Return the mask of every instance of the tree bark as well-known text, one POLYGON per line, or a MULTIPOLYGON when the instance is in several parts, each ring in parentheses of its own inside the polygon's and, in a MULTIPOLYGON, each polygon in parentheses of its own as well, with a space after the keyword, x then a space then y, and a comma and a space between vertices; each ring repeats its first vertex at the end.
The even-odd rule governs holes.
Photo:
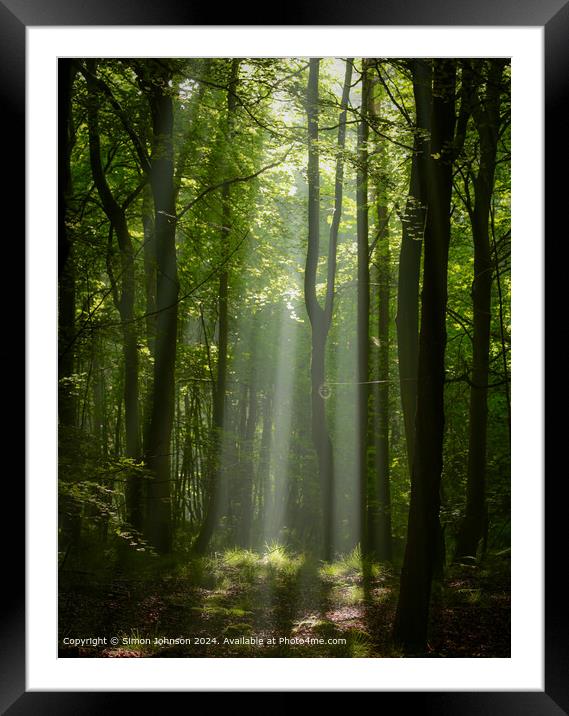
POLYGON ((105 463, 107 459, 108 447, 108 439, 106 409, 105 377, 104 368, 101 359, 103 352, 103 346, 100 339, 94 340, 92 345, 93 377, 93 433, 95 436, 101 460, 105 463))
POLYGON ((412 60, 413 87, 416 111, 416 120, 409 192, 404 215, 399 264, 396 323, 401 403, 404 419, 409 475, 412 471, 414 450, 419 340, 419 286, 422 246, 425 224, 426 186, 422 186, 421 176, 425 176, 425 171, 420 171, 420 165, 427 161, 430 131, 431 85, 432 81, 430 61, 425 60, 412 60))
MULTIPOLYGON (((76 401, 74 393, 73 376, 75 369, 74 348, 76 286, 72 239, 68 228, 69 206, 72 184, 71 157, 74 141, 73 133, 72 102, 73 84, 78 69, 73 59, 58 59, 59 118, 58 131, 58 388, 59 456, 70 461, 74 447, 73 433, 76 426, 76 401)), ((81 505, 77 499, 61 495, 58 506, 63 534, 69 541, 67 549, 79 541, 81 534, 81 505)), ((74 477, 66 471, 60 469, 61 479, 72 481, 74 477)))
POLYGON ((390 348, 389 331, 390 309, 390 258, 388 216, 385 193, 378 190, 378 228, 379 232, 376 252, 378 267, 377 271, 379 308, 378 323, 379 355, 377 397, 377 427, 375 435, 375 451, 377 482, 377 519, 375 553, 380 561, 392 561, 391 496, 389 454, 389 399, 390 395, 389 384, 389 356, 390 348))
POLYGON ((172 548, 171 479, 171 438, 174 415, 174 400, 178 299, 179 290, 175 238, 176 224, 175 220, 173 142, 173 104, 169 82, 173 75, 164 62, 154 61, 148 68, 150 72, 143 74, 142 81, 151 109, 153 133, 150 176, 155 212, 154 222, 157 278, 156 303, 157 310, 152 410, 145 445, 145 456, 150 475, 147 481, 147 506, 145 520, 145 532, 151 544, 161 553, 168 553, 172 548))
POLYGON ((256 375, 254 367, 250 375, 250 382, 248 390, 247 412, 242 450, 243 454, 241 458, 241 489, 240 522, 238 532, 238 543, 247 550, 251 547, 251 534, 253 511, 253 484, 254 464, 253 455, 254 441, 257 423, 257 404, 256 375))
POLYGON ((256 474, 257 492, 257 503, 256 503, 258 519, 256 520, 257 528, 255 536, 257 547, 262 548, 261 539, 264 537, 263 532, 263 515, 267 508, 268 485, 270 473, 270 457, 273 426, 272 407, 272 401, 270 392, 266 390, 261 403, 262 417, 262 426, 259 457, 256 474))
POLYGON ((154 224, 154 211, 151 185, 147 184, 143 190, 142 217, 144 244, 143 255, 144 261, 146 311, 146 335, 148 347, 152 356, 155 356, 155 340, 157 316, 156 311, 156 291, 157 287, 155 233, 154 224))
POLYGON ((59 108, 58 143, 59 150, 58 169, 58 282, 59 286, 58 299, 58 367, 59 389, 58 412, 60 427, 72 427, 75 423, 75 402, 71 383, 74 367, 74 354, 72 343, 74 330, 75 294, 75 275, 72 251, 72 242, 67 225, 69 202, 71 187, 71 153, 73 145, 71 100, 73 84, 77 69, 73 60, 59 59, 58 65, 59 108))
MULTIPOLYGON (((136 323, 134 319, 135 295, 135 276, 134 253, 124 208, 116 200, 109 186, 102 163, 98 116, 99 98, 96 79, 96 61, 90 60, 87 64, 88 71, 84 73, 88 90, 88 114, 89 150, 92 176, 105 213, 116 236, 120 254, 121 276, 121 289, 117 305, 122 325, 124 372, 124 388, 126 456, 136 461, 140 459, 139 388, 139 379, 138 340, 136 323)), ((127 519, 135 529, 142 530, 142 486, 139 473, 130 473, 127 478, 125 499, 127 510, 127 519)), ((109 279, 114 282, 112 274, 109 279)))
POLYGON ((486 493, 486 456, 487 434, 490 332, 491 324, 491 299, 493 272, 489 226, 500 122, 500 108, 501 80, 505 60, 489 60, 484 98, 473 106, 473 115, 480 142, 480 165, 474 183, 474 206, 470 216, 474 247, 474 277, 472 287, 473 315, 473 359, 470 388, 469 431, 469 447, 467 473, 466 513, 458 533, 455 558, 476 557, 479 543, 483 535, 485 521, 487 517, 486 493))
MULTIPOLYGON (((218 304, 218 354, 217 373, 213 401, 213 436, 205 518, 201 529, 193 545, 194 553, 201 554, 205 551, 210 541, 220 514, 220 483, 222 476, 220 459, 221 455, 225 417, 226 386, 228 361, 228 293, 229 275, 225 259, 229 252, 229 246, 231 218, 230 185, 225 183, 221 188, 222 213, 221 250, 223 267, 219 277, 218 304)), ((228 141, 231 141, 235 110, 237 105, 235 91, 237 85, 240 60, 234 57, 231 64, 229 88, 227 99, 227 125, 228 141)), ((222 172, 227 173, 226 165, 222 172)))
POLYGON ((455 60, 438 59, 433 62, 433 95, 431 121, 431 141, 427 166, 428 206, 424 241, 425 247, 418 371, 418 383, 415 443, 407 540, 400 584, 400 591, 394 627, 394 638, 408 650, 424 650, 426 646, 431 585, 440 528, 439 518, 444 422, 444 361, 446 341, 446 322, 448 252, 450 239, 450 205, 452 189, 452 174, 456 69, 455 60))
POLYGON ((357 139, 357 156, 358 160, 356 194, 357 220, 357 382, 357 420, 358 464, 360 499, 360 545, 362 558, 368 558, 374 546, 374 501, 371 494, 368 458, 369 436, 369 408, 370 396, 369 347, 370 341, 369 332, 370 292, 369 256, 368 183, 368 151, 370 88, 369 67, 366 59, 362 59, 361 98, 361 108, 357 139))
MULTIPOLYGON (((369 510, 370 540, 374 556, 381 561, 392 561, 391 510, 391 494, 389 460, 389 365, 390 342, 389 333, 390 309, 390 259, 387 196, 387 191, 376 178, 375 191, 375 202, 377 210, 377 234, 374 263, 377 277, 378 325, 377 383, 373 392, 374 402, 374 423, 373 438, 374 456, 373 504, 369 510)), ((376 127, 379 123, 381 112, 380 96, 373 90, 369 103, 370 119, 376 127)), ((379 140, 376 144, 376 150, 380 155, 381 177, 386 170, 385 147, 379 140)))
POLYGON ((318 471, 322 502, 322 553, 325 560, 331 559, 333 547, 334 473, 333 450, 327 424, 325 402, 326 395, 325 360, 326 343, 332 317, 334 297, 337 240, 342 206, 343 176, 343 150, 345 145, 346 115, 351 80, 352 60, 347 60, 338 132, 338 154, 335 177, 335 202, 328 247, 326 296, 324 309, 320 306, 316 293, 316 285, 320 238, 320 184, 318 140, 319 136, 319 93, 318 86, 320 59, 310 58, 307 97, 308 137, 308 245, 304 284, 305 303, 311 326, 311 432, 318 463, 318 471))

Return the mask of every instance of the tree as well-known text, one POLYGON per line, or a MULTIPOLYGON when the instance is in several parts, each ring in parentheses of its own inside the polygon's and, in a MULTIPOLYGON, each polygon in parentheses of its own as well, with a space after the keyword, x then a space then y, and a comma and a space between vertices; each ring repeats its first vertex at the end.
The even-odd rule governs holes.
POLYGON ((474 276, 472 286, 473 318, 472 338, 473 348, 472 368, 470 382, 469 442, 467 478, 466 513, 457 537, 455 558, 476 557, 487 517, 485 491, 488 408, 489 359, 491 316, 491 296, 494 270, 490 242, 489 228, 499 134, 502 86, 502 76, 506 61, 502 59, 475 62, 483 95, 477 100, 473 99, 472 112, 480 143, 480 158, 477 175, 474 180, 474 204, 468 206, 474 246, 474 276))
MULTIPOLYGON (((221 475, 219 459, 225 422, 225 409, 228 355, 228 290, 229 276, 226 262, 229 254, 231 229, 230 183, 225 175, 225 183, 221 186, 222 198, 221 248, 222 266, 219 276, 218 309, 218 351, 217 376, 214 388, 213 409, 213 422, 214 438, 212 444, 212 451, 207 503, 204 522, 193 546, 195 553, 204 553, 213 533, 216 521, 220 517, 218 500, 221 475)), ((236 88, 238 80, 239 60, 233 57, 230 67, 230 76, 227 94, 227 142, 231 142, 236 104, 236 88)), ((227 175, 227 162, 224 162, 223 174, 227 175)))
POLYGON ((73 84, 77 69, 76 64, 70 60, 61 60, 58 66, 58 81, 60 92, 60 106, 63 111, 59 122, 59 161, 58 206, 59 213, 58 236, 59 308, 59 332, 58 365, 60 386, 59 399, 59 420, 61 425, 69 427, 75 424, 75 407, 70 382, 73 371, 73 349, 72 345, 74 326, 75 296, 75 281, 72 252, 72 243, 67 225, 69 198, 71 186, 71 154, 73 142, 71 102, 73 84))
POLYGON ((319 139, 319 76, 320 60, 313 57, 310 61, 306 106, 308 119, 308 246, 306 262, 304 287, 305 303, 311 326, 311 429, 314 446, 317 454, 319 479, 322 498, 323 538, 323 556, 327 561, 332 557, 333 517, 333 487, 334 473, 333 448, 327 426, 325 400, 326 396, 325 349, 333 311, 337 242, 342 206, 343 180, 343 161, 342 151, 345 145, 346 115, 351 78, 351 60, 347 61, 341 105, 338 133, 338 156, 336 162, 334 212, 330 229, 327 263, 326 295, 324 309, 317 299, 316 286, 320 238, 320 202, 319 139))
MULTIPOLYGON (((451 568, 460 578, 444 579, 444 533, 464 539, 459 560, 475 553, 481 536, 495 584, 507 592, 509 531, 510 201, 508 70, 502 61, 357 58, 251 58, 123 59, 63 61, 60 66, 60 442, 60 573, 72 596, 79 572, 83 590, 105 562, 110 580, 118 567, 130 597, 96 588, 88 601, 124 618, 126 604, 176 577, 188 585, 182 605, 177 592, 156 609, 175 605, 180 621, 201 628, 211 596, 222 631, 236 612, 288 634, 296 612, 321 614, 330 628, 349 610, 362 609, 370 625, 383 623, 386 589, 397 597, 395 580, 377 562, 385 560, 402 569, 394 635, 408 653, 424 654, 427 635, 435 656, 446 619, 456 621, 469 598, 462 578, 480 587, 478 572, 458 563, 451 568), (315 556, 335 563, 318 566, 315 556)), ((365 646, 350 634, 342 654, 378 653, 387 636, 377 631, 365 646)), ((66 630, 83 631, 90 615, 74 623, 64 603, 66 630)), ((474 653, 473 628, 457 650, 474 653)), ((455 655, 450 640, 439 653, 455 655)))
MULTIPOLYGON (((388 195, 385 187, 387 171, 385 142, 377 141, 381 172, 376 179, 375 198, 377 213, 377 236, 375 248, 375 259, 377 286, 378 314, 377 325, 378 334, 377 388, 375 392, 376 408, 376 422, 374 436, 376 485, 375 489, 377 506, 372 520, 374 525, 373 533, 375 554, 380 561, 392 561, 391 495, 389 441, 390 393, 390 318, 391 282, 388 195)), ((377 126, 381 115, 381 101, 377 85, 372 104, 373 121, 377 126)))
MULTIPOLYGON (((120 292, 113 272, 111 257, 107 261, 107 268, 112 287, 112 294, 121 318, 123 341, 124 394, 126 445, 126 456, 137 462, 141 456, 139 410, 139 378, 138 333, 135 317, 135 274, 134 251, 126 215, 127 200, 121 205, 113 195, 107 180, 101 157, 101 151, 98 108, 99 100, 97 76, 97 64, 95 60, 89 60, 84 70, 88 91, 89 155, 93 180, 110 225, 109 244, 109 254, 112 253, 112 235, 116 236, 120 254, 120 292)), ((126 498, 128 520, 134 528, 141 531, 143 522, 142 488, 140 476, 135 472, 128 475, 126 498)))
POLYGON ((396 324, 401 401, 404 421, 409 472, 412 472, 414 457, 415 419, 417 396, 417 372, 419 333, 419 292, 421 257, 425 225, 425 211, 427 187, 425 183, 426 171, 420 167, 428 161, 430 130, 432 70, 430 60, 411 60, 412 79, 415 104, 415 121, 409 190, 402 223, 402 234, 399 263, 396 324))
MULTIPOLYGON (((72 117, 72 103, 73 85, 78 70, 74 60, 62 59, 58 65, 58 77, 60 118, 58 130, 58 257, 58 384, 59 456, 71 460, 74 446, 66 433, 72 433, 76 425, 76 402, 73 383, 74 371, 74 345, 76 286, 73 250, 73 243, 68 224, 70 217, 69 207, 72 183, 71 159, 73 146, 75 141, 72 117)), ((80 514, 80 506, 73 498, 61 496, 59 506, 63 531, 70 543, 75 543, 79 540, 81 527, 80 514)))
POLYGON ((369 250, 368 193, 368 150, 367 145, 369 132, 370 84, 368 61, 364 59, 362 63, 361 92, 361 114, 358 126, 357 146, 358 160, 356 193, 357 213, 357 372, 358 394, 357 421, 358 458, 360 501, 360 533, 361 553, 363 558, 369 557, 374 545, 373 535, 374 519, 374 505, 371 499, 370 480, 368 460, 370 376, 369 367, 369 325, 370 303, 369 250))
POLYGON ((154 234, 157 282, 156 299, 156 329, 152 408, 144 447, 145 459, 149 473, 147 481, 145 532, 151 544, 161 553, 170 552, 172 544, 170 444, 174 415, 174 390, 177 335, 178 294, 179 290, 175 241, 176 229, 176 211, 174 199, 173 108, 171 84, 174 73, 168 64, 159 60, 138 65, 139 81, 149 103, 152 120, 152 147, 150 161, 150 179, 154 204, 154 234))
POLYGON ((446 330, 447 274, 450 237, 450 205, 452 190, 452 167, 454 148, 456 64, 452 59, 433 60, 433 94, 431 120, 431 136, 426 179, 428 204, 424 240, 424 265, 419 346, 417 403, 414 453, 407 541, 401 574, 400 589, 394 628, 395 639, 409 649, 424 650, 426 643, 432 578, 440 532, 439 514, 444 422, 444 389, 446 330))

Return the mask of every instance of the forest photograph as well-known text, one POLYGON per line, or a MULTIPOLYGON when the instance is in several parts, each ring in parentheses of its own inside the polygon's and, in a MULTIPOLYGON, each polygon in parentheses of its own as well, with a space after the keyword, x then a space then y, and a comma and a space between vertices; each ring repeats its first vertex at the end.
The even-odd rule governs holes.
POLYGON ((81 58, 58 59, 58 656, 74 658, 417 658, 510 658, 511 392, 511 273, 510 60, 506 58, 273 57, 81 58))

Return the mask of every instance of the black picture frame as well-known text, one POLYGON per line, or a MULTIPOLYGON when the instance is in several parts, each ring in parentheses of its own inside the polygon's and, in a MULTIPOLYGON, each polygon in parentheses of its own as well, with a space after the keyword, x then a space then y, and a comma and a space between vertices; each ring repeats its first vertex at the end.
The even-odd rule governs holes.
MULTIPOLYGON (((553 273, 548 276, 546 306, 551 307, 560 299, 552 294, 561 281, 560 243, 566 243, 563 216, 567 199, 564 184, 555 174, 556 166, 565 167, 568 151, 566 114, 563 110, 569 87, 569 2, 565 0, 434 0, 428 3, 417 0, 353 0, 349 5, 338 0, 291 0, 273 8, 274 17, 261 16, 254 5, 232 4, 224 7, 171 0, 123 0, 120 4, 107 0, 0 0, 0 117, 4 141, 12 145, 14 156, 9 173, 3 173, 3 200, 14 216, 25 217, 25 35, 27 26, 106 25, 217 25, 220 13, 224 18, 224 25, 259 25, 544 26, 545 46, 545 202, 546 224, 551 240, 556 217, 563 233, 557 233, 553 273)), ((545 688, 544 692, 381 692, 381 708, 395 707, 388 702, 397 697, 396 707, 421 708, 423 712, 442 714, 507 714, 544 716, 569 712, 569 654, 563 569, 564 521, 561 516, 564 466, 546 482, 545 629, 545 688)), ((86 692, 28 692, 25 683, 25 614, 23 528, 12 525, 7 550, 15 562, 3 572, 11 574, 3 592, 7 600, 0 617, 0 710, 12 716, 23 714, 96 714, 132 707, 132 693, 86 692), (15 532, 21 537, 19 553, 15 546, 15 532)), ((24 504, 24 478, 16 479, 17 468, 3 489, 5 504, 24 504)), ((546 366, 551 375, 562 375, 559 351, 548 351, 546 366)), ((561 444, 562 419, 547 432, 546 447, 561 444)), ((18 258, 24 245, 22 228, 18 228, 12 239, 18 258)), ((164 695, 142 694, 148 706, 163 704, 164 695)), ((543 578, 528 564, 528 580, 543 578)), ((531 380, 543 380, 540 375, 532 375, 531 380)), ((14 368, 11 356, 8 367, 14 368)))

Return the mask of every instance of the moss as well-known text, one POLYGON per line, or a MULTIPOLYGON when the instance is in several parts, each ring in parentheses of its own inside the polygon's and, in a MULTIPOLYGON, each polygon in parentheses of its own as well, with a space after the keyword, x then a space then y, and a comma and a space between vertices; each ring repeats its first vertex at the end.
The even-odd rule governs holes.
POLYGON ((249 635, 252 631, 252 626, 247 623, 236 623, 234 624, 230 624, 224 628, 222 632, 222 636, 229 638, 236 638, 240 636, 245 636, 249 635))

